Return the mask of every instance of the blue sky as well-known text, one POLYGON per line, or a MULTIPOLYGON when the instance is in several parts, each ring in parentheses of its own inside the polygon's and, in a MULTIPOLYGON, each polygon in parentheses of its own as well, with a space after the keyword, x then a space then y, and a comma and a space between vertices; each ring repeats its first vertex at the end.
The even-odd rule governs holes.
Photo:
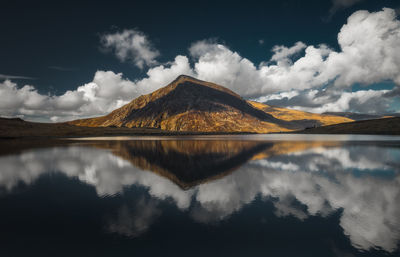
POLYGON ((400 43, 398 12, 400 5, 399 1, 383 0, 334 0, 330 1, 232 1, 205 1, 193 3, 175 1, 143 2, 136 1, 90 2, 67 1, 60 3, 41 1, 33 3, 29 1, 5 1, 2 6, 0 48, 0 95, 9 99, 0 104, 0 116, 18 116, 33 120, 61 120, 102 115, 140 95, 165 85, 180 72, 227 86, 247 98, 256 99, 288 107, 317 112, 332 111, 349 111, 375 113, 399 111, 396 69, 400 71, 400 57, 396 52, 400 43), (320 58, 321 64, 315 64, 316 58, 320 58))

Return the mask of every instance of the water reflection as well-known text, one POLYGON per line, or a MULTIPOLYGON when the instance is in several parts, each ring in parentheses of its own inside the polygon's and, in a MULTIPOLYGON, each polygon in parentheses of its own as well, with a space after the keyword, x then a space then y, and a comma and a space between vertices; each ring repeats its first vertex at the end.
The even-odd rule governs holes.
POLYGON ((19 154, 0 157, 1 170, 0 175, 0 185, 5 195, 22 182, 28 185, 33 184, 43 173, 62 173, 71 178, 78 178, 81 182, 93 186, 100 197, 112 197, 123 193, 125 188, 136 186, 146 189, 150 197, 143 197, 122 205, 114 214, 108 216, 105 228, 110 232, 132 237, 138 237, 150 229, 152 225, 163 214, 162 201, 167 200, 171 201, 183 212, 188 213, 192 220, 200 223, 213 224, 226 220, 245 206, 251 205, 257 197, 272 202, 276 217, 292 216, 302 221, 314 216, 327 217, 341 211, 340 224, 344 234, 348 236, 353 246, 362 250, 377 248, 393 253, 398 247, 400 235, 400 147, 380 145, 375 142, 361 143, 311 141, 297 142, 248 141, 154 140, 145 141, 90 141, 61 147, 27 150, 19 154))

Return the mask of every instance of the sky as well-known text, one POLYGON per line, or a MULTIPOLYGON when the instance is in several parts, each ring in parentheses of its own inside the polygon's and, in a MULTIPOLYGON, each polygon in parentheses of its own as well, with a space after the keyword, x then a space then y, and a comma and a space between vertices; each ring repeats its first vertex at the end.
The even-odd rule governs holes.
POLYGON ((400 112, 400 1, 385 0, 269 1, 204 1, 193 3, 182 1, 67 1, 7 1, 2 1, 0 24, 0 117, 18 117, 35 121, 60 121, 103 115, 129 102, 140 95, 149 93, 166 85, 179 75, 184 74, 226 86, 246 98, 274 105, 318 113, 343 111, 377 114, 400 112))

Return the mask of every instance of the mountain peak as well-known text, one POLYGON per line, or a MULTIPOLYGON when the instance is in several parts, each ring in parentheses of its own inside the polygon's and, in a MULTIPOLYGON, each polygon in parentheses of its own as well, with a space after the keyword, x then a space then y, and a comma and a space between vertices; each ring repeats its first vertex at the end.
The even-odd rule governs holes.
POLYGON ((160 89, 152 93, 155 93, 159 91, 161 92, 165 89, 175 89, 179 86, 202 86, 218 90, 229 94, 236 97, 241 98, 241 96, 232 91, 227 88, 211 82, 205 81, 192 77, 188 75, 181 74, 174 80, 169 84, 163 88, 160 89))
POLYGON ((191 76, 183 74, 182 74, 178 76, 177 77, 174 81, 179 80, 199 80, 191 76))

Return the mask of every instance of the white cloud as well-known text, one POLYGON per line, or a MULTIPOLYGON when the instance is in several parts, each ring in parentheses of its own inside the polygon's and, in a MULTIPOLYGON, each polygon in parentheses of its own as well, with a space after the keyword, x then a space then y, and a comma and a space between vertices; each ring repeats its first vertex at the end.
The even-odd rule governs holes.
POLYGON ((299 93, 298 91, 292 90, 293 91, 289 91, 272 94, 264 96, 254 99, 256 101, 262 102, 266 102, 274 100, 291 99, 299 95, 299 93))
POLYGON ((263 91, 263 83, 261 75, 256 66, 249 60, 240 56, 237 52, 233 52, 223 45, 209 42, 210 41, 200 41, 193 44, 189 49, 190 53, 196 60, 194 67, 194 72, 199 79, 210 81, 226 86, 238 93, 245 96, 259 93, 263 91))
POLYGON ((173 62, 171 62, 166 65, 162 65, 149 69, 147 73, 147 78, 137 81, 136 84, 141 90, 142 94, 146 94, 151 92, 164 86, 171 82, 178 76, 182 74, 193 76, 196 76, 190 66, 189 59, 185 56, 178 55, 173 62))
POLYGON ((281 106, 286 106, 295 109, 306 111, 319 113, 328 112, 342 112, 349 111, 365 113, 385 113, 390 107, 396 96, 392 90, 361 90, 353 92, 339 91, 340 90, 330 91, 321 91, 313 89, 315 90, 293 91, 273 94, 255 99, 257 101, 266 102, 272 105, 281 106), (372 105, 375 108, 371 108, 372 105))
POLYGON ((32 86, 26 85, 21 88, 17 88, 16 84, 8 80, 7 80, 0 84, 0 95, 2 100, 0 103, 0 107, 3 113, 12 113, 17 110, 22 112, 27 111, 41 110, 47 106, 45 102, 48 98, 47 96, 39 94, 36 89, 32 86))
POLYGON ((145 65, 149 66, 157 64, 155 58, 160 55, 159 51, 153 48, 150 41, 145 34, 137 30, 130 29, 132 30, 125 30, 111 34, 106 34, 101 37, 102 45, 106 48, 112 49, 119 60, 124 61, 132 61, 135 65, 141 69, 143 69, 145 65))
POLYGON ((342 51, 338 53, 331 53, 325 63, 326 67, 325 76, 328 78, 338 77, 334 84, 338 86, 350 86, 354 83, 360 83, 367 84, 379 82, 385 80, 392 80, 400 85, 400 76, 399 72, 400 66, 400 21, 396 19, 396 15, 393 9, 385 8, 382 11, 373 13, 366 11, 357 11, 348 18, 348 22, 342 27, 338 36, 338 41, 342 51))
POLYGON ((62 117, 69 118, 82 116, 89 116, 103 114, 123 105, 130 100, 128 93, 133 94, 135 88, 132 82, 122 79, 122 74, 117 74, 110 72, 97 71, 92 82, 79 87, 75 90, 65 92, 62 96, 42 95, 32 86, 26 85, 19 89, 16 84, 7 80, 0 84, 0 93, 1 97, 5 97, 0 106, 0 114, 6 116, 23 115, 26 117, 52 117, 53 120, 60 120, 55 117, 62 117))
MULTIPOLYGON (((193 43, 189 49, 192 65, 186 56, 179 55, 171 62, 149 68, 146 77, 140 80, 132 81, 123 78, 123 74, 110 71, 97 71, 92 81, 60 96, 39 94, 33 86, 28 85, 18 88, 16 84, 7 80, 0 84, 0 97, 5 100, 0 103, 0 116, 21 116, 26 118, 58 121, 103 115, 141 95, 149 93, 167 84, 181 74, 189 75, 226 86, 244 97, 253 98, 272 104, 297 108, 313 112, 336 111, 385 112, 396 99, 400 80, 400 23, 393 9, 385 8, 380 12, 357 11, 350 16, 338 35, 340 51, 336 51, 323 44, 317 46, 307 45, 299 41, 293 47, 276 46, 272 49, 274 53, 270 60, 257 65, 224 45, 205 40, 193 43), (391 91, 367 89, 369 85, 383 81, 393 81, 396 85, 391 91), (363 85, 367 88, 353 93, 351 88, 356 83, 363 85)), ((156 52, 152 51, 145 36, 135 30, 127 30, 123 32, 108 35, 108 43, 123 60, 131 59, 140 66, 155 64, 156 52), (142 43, 134 43, 135 39, 142 43)))
POLYGON ((122 73, 115 73, 111 71, 97 71, 92 81, 79 87, 75 90, 70 90, 59 96, 51 95, 42 95, 32 86, 28 85, 18 88, 16 83, 7 80, 0 83, 0 95, 3 99, 0 103, 0 115, 9 117, 13 116, 17 116, 25 118, 29 120, 40 120, 57 122, 79 118, 97 116, 106 114, 120 107, 143 94, 147 94, 167 84, 181 74, 194 75, 189 64, 188 58, 184 56, 177 56, 174 61, 166 65, 162 65, 149 69, 146 78, 134 82, 123 78, 122 73))
POLYGON ((330 102, 324 103, 325 98, 319 99, 316 97, 309 100, 314 102, 318 101, 320 102, 318 107, 305 107, 296 105, 290 107, 297 109, 307 111, 311 111, 319 113, 327 112, 329 111, 333 112, 337 112, 354 111, 364 113, 381 113, 385 112, 388 108, 390 103, 390 99, 383 98, 384 95, 390 91, 388 90, 362 90, 354 92, 342 92, 341 94, 337 93, 338 99, 330 102), (370 106, 374 106, 373 110, 370 106))
MULTIPOLYGON (((222 45, 203 41, 198 42, 190 48, 192 55, 196 58, 195 71, 199 78, 216 82, 227 86, 244 96, 256 97, 262 95, 266 98, 271 94, 287 94, 291 91, 297 92, 302 95, 292 100, 297 100, 301 97, 308 100, 308 103, 302 102, 309 111, 324 111, 346 110, 346 105, 354 111, 373 111, 365 98, 377 100, 381 96, 389 96, 387 91, 381 90, 365 90, 358 93, 351 93, 351 86, 357 83, 367 85, 389 80, 399 85, 400 80, 400 22, 397 18, 393 9, 385 8, 381 11, 373 13, 366 11, 359 11, 350 16, 338 35, 338 42, 342 51, 335 51, 327 46, 322 44, 318 46, 306 46, 300 42, 291 47, 278 46, 274 47, 275 53, 269 62, 263 62, 258 66, 222 45), (300 51, 305 47, 305 55, 294 61, 287 57, 300 51), (339 99, 343 91, 348 93, 339 99), (329 85, 329 90, 323 89, 329 85), (269 64, 275 60, 276 64, 269 64), (314 97, 309 97, 311 92, 314 97)), ((380 111, 389 105, 393 99, 387 98, 382 100, 380 111)), ((292 104, 287 106, 301 106, 292 104)))
POLYGON ((350 16, 347 23, 342 28, 338 36, 338 41, 342 51, 337 52, 324 45, 306 47, 304 43, 300 42, 291 47, 277 46, 273 48, 275 53, 269 61, 276 61, 276 64, 269 65, 264 62, 257 68, 255 64, 224 46, 204 41, 197 42, 190 49, 192 55, 199 59, 195 64, 195 70, 200 78, 204 78, 224 83, 232 88, 237 89, 242 95, 265 94, 291 90, 301 90, 323 86, 333 81, 336 88, 350 87, 355 83, 369 84, 391 79, 398 84, 400 84, 400 41, 400 22, 397 18, 393 9, 384 8, 381 12, 371 13, 364 11, 359 11, 350 16), (305 55, 292 63, 287 57, 299 52, 305 47, 305 55))
POLYGON ((275 61, 278 62, 284 60, 285 60, 289 57, 297 53, 298 53, 305 48, 306 48, 306 45, 302 42, 298 41, 300 42, 296 42, 295 45, 289 48, 286 47, 281 45, 279 47, 278 45, 273 47, 272 52, 273 50, 274 54, 271 58, 271 61, 275 61))

